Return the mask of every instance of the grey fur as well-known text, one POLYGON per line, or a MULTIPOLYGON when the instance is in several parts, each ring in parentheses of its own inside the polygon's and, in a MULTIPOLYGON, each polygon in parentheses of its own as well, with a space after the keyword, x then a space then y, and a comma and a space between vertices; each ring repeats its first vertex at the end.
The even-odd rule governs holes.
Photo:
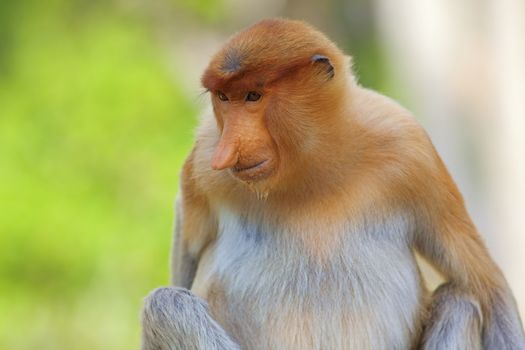
POLYGON ((418 338, 419 305, 423 294, 416 264, 404 236, 410 229, 410 223, 401 216, 387 217, 389 230, 385 232, 383 223, 334 222, 331 228, 317 223, 314 218, 298 227, 284 227, 254 213, 245 217, 223 207, 219 212, 219 234, 214 249, 210 272, 219 290, 224 290, 225 294, 208 293, 207 299, 214 314, 221 315, 221 326, 234 335, 244 349, 409 349, 413 339, 418 338), (312 256, 307 247, 302 244, 301 235, 309 234, 309 230, 314 234, 319 233, 329 235, 345 232, 343 239, 329 249, 331 253, 320 260, 312 256))
POLYGON ((421 349, 430 350, 445 350, 482 349, 481 340, 482 316, 481 310, 479 304, 469 296, 462 293, 450 284, 444 284, 437 289, 434 294, 431 306, 430 317, 427 328, 424 332, 421 349))
POLYGON ((241 53, 238 49, 234 48, 232 48, 227 52, 226 52, 224 60, 221 66, 221 70, 227 73, 232 73, 236 72, 240 70, 242 65, 242 58, 241 53))
POLYGON ((183 215, 181 201, 181 197, 179 197, 176 202, 175 219, 175 226, 173 238, 172 253, 172 284, 189 289, 190 288, 196 273, 198 265, 198 259, 190 254, 189 252, 183 244, 181 240, 181 235, 183 215))
POLYGON ((483 319, 480 306, 474 299, 457 289, 451 284, 446 284, 438 288, 434 294, 431 309, 431 315, 423 338, 422 349, 476 349, 499 350, 525 350, 525 339, 523 335, 523 331, 520 327, 521 323, 517 314, 514 300, 510 293, 498 296, 498 299, 493 302, 490 319, 483 319))
POLYGON ((146 297, 143 310, 142 319, 143 328, 142 339, 142 350, 231 350, 240 349, 238 345, 234 343, 222 328, 209 315, 206 303, 186 289, 174 287, 157 288, 146 297))
POLYGON ((525 350, 525 338, 518 313, 516 312, 517 308, 515 301, 511 293, 507 290, 505 293, 498 295, 497 299, 493 301, 491 318, 485 321, 483 337, 483 343, 486 349, 509 350, 525 350))

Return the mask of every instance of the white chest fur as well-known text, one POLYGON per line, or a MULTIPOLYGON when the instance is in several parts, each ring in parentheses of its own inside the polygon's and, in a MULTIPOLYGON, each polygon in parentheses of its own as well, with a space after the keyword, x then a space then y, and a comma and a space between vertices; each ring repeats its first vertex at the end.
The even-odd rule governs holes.
POLYGON ((381 225, 359 225, 345 221, 310 233, 281 228, 277 225, 260 225, 256 220, 223 210, 219 216, 219 238, 212 254, 211 273, 213 279, 220 282, 222 296, 220 302, 209 301, 212 311, 246 348, 269 349, 407 349, 417 330, 422 292, 416 264, 406 240, 408 228, 405 222, 398 218, 382 221, 381 225), (331 255, 321 259, 311 254, 300 238, 305 234, 326 235, 327 240, 334 235, 346 238, 337 240, 331 255))

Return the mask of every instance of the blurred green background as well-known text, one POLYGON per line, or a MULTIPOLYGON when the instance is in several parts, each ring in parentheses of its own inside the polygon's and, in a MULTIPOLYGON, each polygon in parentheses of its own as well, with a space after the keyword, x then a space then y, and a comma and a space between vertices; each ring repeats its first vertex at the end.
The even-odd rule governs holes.
POLYGON ((96 1, 0 1, 0 197, 2 202, 0 216, 0 349, 138 349, 139 339, 138 318, 142 296, 155 286, 167 283, 173 200, 176 193, 179 168, 191 144, 191 130, 195 123, 196 108, 192 96, 185 92, 169 70, 161 47, 156 45, 149 18, 137 10, 124 8, 116 2, 96 1))
POLYGON ((169 283, 168 261, 173 223, 173 205, 177 190, 180 167, 192 144, 192 134, 205 97, 201 97, 198 85, 200 71, 212 52, 233 32, 267 14, 306 19, 327 32, 337 43, 354 56, 355 69, 364 85, 377 89, 414 107, 409 91, 396 85, 384 48, 378 37, 377 15, 368 1, 327 1, 322 4, 314 1, 267 1, 267 11, 260 11, 260 2, 208 0, 151 1, 139 0, 83 0, 17 1, 3 0, 0 6, 0 349, 138 349, 140 342, 139 315, 142 297, 155 287, 169 283))

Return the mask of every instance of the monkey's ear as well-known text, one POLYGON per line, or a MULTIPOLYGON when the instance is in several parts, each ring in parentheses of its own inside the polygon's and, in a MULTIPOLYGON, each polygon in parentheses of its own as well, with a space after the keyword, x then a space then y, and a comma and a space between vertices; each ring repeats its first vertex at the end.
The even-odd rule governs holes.
POLYGON ((329 78, 327 79, 331 79, 333 78, 335 74, 335 70, 328 57, 318 54, 314 55, 313 55, 311 59, 314 64, 324 65, 325 67, 325 71, 327 74, 329 78))

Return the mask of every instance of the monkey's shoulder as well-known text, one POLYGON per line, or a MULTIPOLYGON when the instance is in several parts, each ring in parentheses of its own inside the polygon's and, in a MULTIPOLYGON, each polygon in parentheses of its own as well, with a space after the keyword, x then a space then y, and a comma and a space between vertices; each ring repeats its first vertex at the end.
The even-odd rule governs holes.
POLYGON ((363 187, 363 183, 384 198, 386 196, 398 201, 401 199, 412 202, 420 197, 417 193, 429 193, 429 188, 441 187, 449 181, 442 181, 449 177, 448 173, 434 147, 427 133, 410 112, 393 100, 374 91, 362 88, 357 90, 353 103, 353 118, 360 129, 356 161, 353 167, 358 179, 366 179, 354 186, 363 187))
POLYGON ((353 97, 352 102, 351 114, 366 136, 377 145, 400 146, 405 146, 419 144, 419 147, 428 152, 434 149, 427 133, 414 117, 412 113, 394 100, 375 91, 363 88, 359 88, 353 97))
POLYGON ((427 133, 415 118, 411 112, 392 99, 375 91, 363 88, 358 88, 352 101, 351 115, 360 129, 362 144, 372 156, 388 155, 391 159, 395 159, 396 153, 400 159, 413 160, 419 156, 423 162, 435 162, 435 149, 427 133))

